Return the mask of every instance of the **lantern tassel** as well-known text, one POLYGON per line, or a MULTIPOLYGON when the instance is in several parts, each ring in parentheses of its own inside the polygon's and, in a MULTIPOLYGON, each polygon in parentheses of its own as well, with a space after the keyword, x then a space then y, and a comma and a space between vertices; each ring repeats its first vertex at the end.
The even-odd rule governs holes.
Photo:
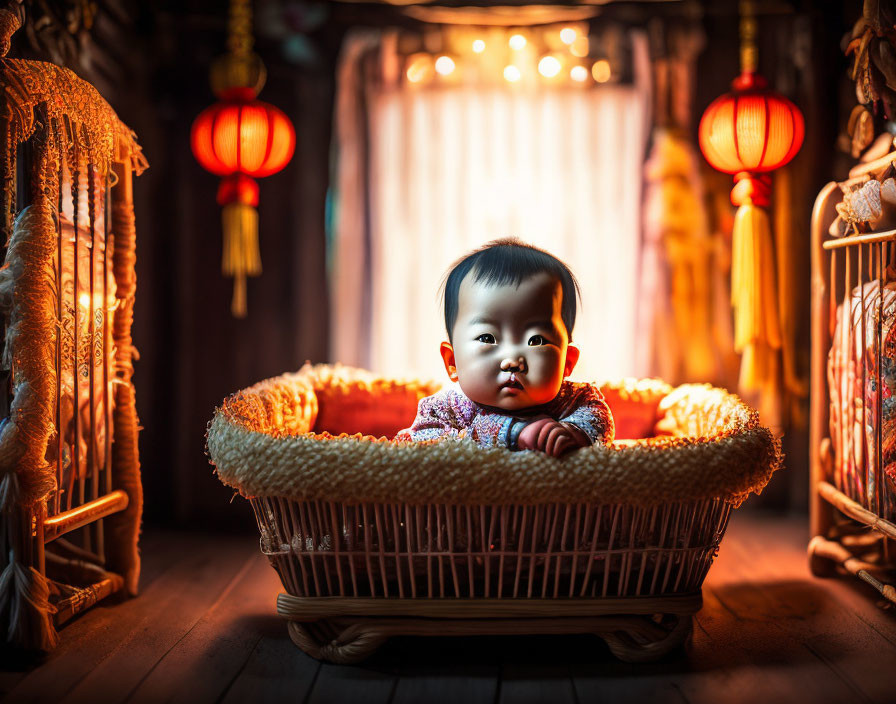
POLYGON ((225 275, 234 277, 234 286, 231 310, 234 317, 244 318, 247 312, 246 293, 246 276, 258 276, 261 272, 261 264, 258 240, 258 219, 257 210, 251 205, 237 202, 225 205, 222 211, 222 221, 224 236, 222 264, 222 270, 225 275))
POLYGON ((747 197, 740 204, 734 220, 732 251, 732 302, 735 320, 735 349, 742 355, 739 382, 740 391, 744 393, 759 393, 760 411, 769 423, 777 417, 779 404, 777 397, 779 366, 778 354, 782 346, 777 300, 776 275, 769 216, 765 210, 747 197))

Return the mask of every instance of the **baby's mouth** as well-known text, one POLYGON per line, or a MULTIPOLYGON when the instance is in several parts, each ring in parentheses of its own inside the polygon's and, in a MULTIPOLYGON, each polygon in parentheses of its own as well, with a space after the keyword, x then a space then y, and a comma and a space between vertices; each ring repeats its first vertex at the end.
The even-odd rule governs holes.
POLYGON ((519 381, 516 376, 515 373, 511 373, 508 379, 501 384, 501 388, 511 388, 521 390, 523 389, 523 385, 519 381))

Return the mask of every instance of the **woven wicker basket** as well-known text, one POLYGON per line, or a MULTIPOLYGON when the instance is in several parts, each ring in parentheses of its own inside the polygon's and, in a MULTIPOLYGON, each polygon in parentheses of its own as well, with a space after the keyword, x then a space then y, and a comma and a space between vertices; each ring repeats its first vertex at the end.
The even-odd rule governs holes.
POLYGON ((623 382, 602 387, 616 419, 618 440, 611 446, 579 450, 559 460, 536 453, 481 448, 467 441, 396 443, 386 439, 412 420, 418 399, 435 391, 437 385, 386 380, 349 367, 307 366, 299 372, 266 381, 228 398, 210 423, 207 448, 221 480, 251 501, 261 534, 261 548, 280 575, 286 592, 278 598, 278 612, 287 618, 292 640, 310 655, 335 662, 362 660, 389 636, 533 633, 597 633, 617 657, 631 661, 655 659, 680 644, 691 630, 691 616, 701 607, 701 586, 724 533, 731 509, 762 488, 782 461, 778 442, 738 398, 707 386, 670 387, 654 380, 623 382))

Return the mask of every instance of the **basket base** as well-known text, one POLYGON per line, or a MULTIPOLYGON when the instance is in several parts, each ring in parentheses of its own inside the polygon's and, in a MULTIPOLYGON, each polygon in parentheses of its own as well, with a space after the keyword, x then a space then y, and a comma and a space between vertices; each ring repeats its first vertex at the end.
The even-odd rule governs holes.
POLYGON ((700 595, 646 599, 580 600, 522 600, 500 604, 514 610, 525 609, 528 613, 501 618, 499 612, 470 619, 470 599, 456 604, 448 600, 344 600, 348 608, 338 609, 340 599, 326 599, 330 607, 311 615, 304 601, 322 601, 282 595, 278 600, 278 612, 288 619, 288 630, 293 643, 314 658, 340 664, 356 663, 367 658, 392 636, 448 636, 550 634, 593 634, 604 640, 613 655, 626 662, 646 662, 659 659, 683 643, 692 630, 692 615, 701 607, 700 595), (580 610, 580 615, 537 615, 560 611, 571 612, 573 608, 580 610), (368 602, 369 612, 382 615, 364 615, 358 601, 368 602), (608 602, 621 611, 607 613, 608 602), (589 615, 589 610, 603 613, 589 615))

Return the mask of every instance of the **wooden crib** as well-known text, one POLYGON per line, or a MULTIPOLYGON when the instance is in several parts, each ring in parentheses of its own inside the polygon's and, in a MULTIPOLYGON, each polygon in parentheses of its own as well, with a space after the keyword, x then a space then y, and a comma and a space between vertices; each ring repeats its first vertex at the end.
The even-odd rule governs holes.
POLYGON ((134 396, 131 329, 135 290, 135 235, 131 178, 147 165, 132 134, 93 88, 66 69, 45 63, 0 58, 0 134, 8 136, 0 148, 2 218, 5 264, 0 274, 0 302, 5 330, 3 416, 0 434, 0 622, 6 641, 20 648, 50 650, 57 641, 56 627, 113 592, 136 593, 140 569, 137 543, 142 506, 134 396))
MULTIPOLYGON (((892 269, 896 259, 896 229, 834 238, 828 232, 837 215, 835 207, 842 199, 840 184, 832 181, 821 190, 813 208, 811 229, 812 303, 810 469, 810 542, 808 548, 811 571, 818 576, 831 576, 839 568, 863 579, 891 601, 896 601, 896 592, 888 575, 896 564, 896 494, 892 476, 888 478, 883 428, 885 405, 882 380, 887 373, 888 357, 880 353, 887 344, 880 321, 893 314, 887 295, 875 296, 875 288, 887 292, 886 284, 893 281, 892 269), (846 380, 837 372, 835 388, 830 387, 829 355, 842 349, 854 349, 858 345, 870 351, 846 370, 846 380), (835 339, 838 311, 848 300, 853 321, 859 315, 859 325, 849 324, 846 338, 835 339)), ((896 151, 883 158, 854 168, 844 186, 858 185, 885 171, 896 159, 896 151)))

